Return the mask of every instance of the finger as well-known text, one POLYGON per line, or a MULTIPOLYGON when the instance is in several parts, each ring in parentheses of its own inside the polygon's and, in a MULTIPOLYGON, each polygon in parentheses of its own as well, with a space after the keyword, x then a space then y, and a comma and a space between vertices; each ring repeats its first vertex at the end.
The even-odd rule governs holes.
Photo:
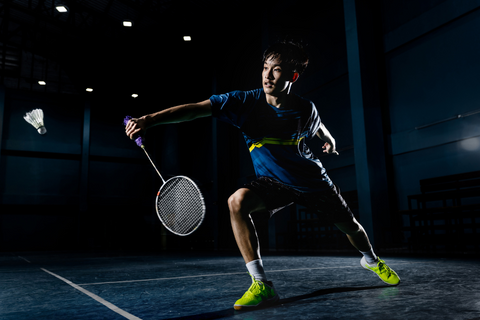
POLYGON ((127 124, 125 128, 125 131, 128 136, 130 136, 136 133, 135 130, 141 130, 141 129, 137 127, 137 125, 135 121, 130 120, 127 124))
POLYGON ((141 131, 141 129, 140 128, 134 129, 132 127, 131 131, 130 129, 128 133, 127 131, 127 134, 130 138, 132 140, 134 139, 135 135, 141 131))
POLYGON ((129 133, 131 130, 132 129, 130 125, 129 124, 131 123, 127 123, 127 125, 125 127, 125 131, 126 135, 129 135, 129 133))
POLYGON ((131 119, 131 120, 128 121, 126 127, 127 130, 130 129, 136 125, 136 122, 131 119))
POLYGON ((133 130, 132 134, 132 138, 136 138, 134 137, 142 131, 142 129, 140 128, 135 128, 137 129, 133 130))
POLYGON ((134 129, 132 126, 128 126, 125 128, 125 132, 127 136, 131 136, 130 135, 134 129))

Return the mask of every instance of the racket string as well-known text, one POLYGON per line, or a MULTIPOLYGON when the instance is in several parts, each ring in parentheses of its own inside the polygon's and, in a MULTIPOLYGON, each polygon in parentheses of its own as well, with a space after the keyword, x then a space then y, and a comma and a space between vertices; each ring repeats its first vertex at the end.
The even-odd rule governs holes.
POLYGON ((192 233, 202 222, 205 210, 203 198, 197 187, 188 179, 184 177, 176 177, 167 181, 161 189, 157 199, 157 212, 160 218, 168 229, 176 234, 185 235, 192 233))

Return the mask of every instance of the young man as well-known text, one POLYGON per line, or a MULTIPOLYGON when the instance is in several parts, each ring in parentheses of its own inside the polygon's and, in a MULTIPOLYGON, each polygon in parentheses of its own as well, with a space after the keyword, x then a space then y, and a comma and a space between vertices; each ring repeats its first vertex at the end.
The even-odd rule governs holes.
POLYGON ((247 143, 256 173, 257 179, 239 189, 228 199, 232 228, 236 241, 253 281, 251 287, 233 306, 237 310, 274 303, 279 297, 272 283, 268 281, 263 267, 258 240, 251 214, 267 214, 271 216, 280 209, 293 203, 297 203, 317 212, 318 216, 326 222, 333 223, 346 234, 352 245, 363 254, 360 264, 363 268, 373 271, 387 284, 396 285, 401 281, 398 275, 376 256, 363 227, 358 223, 340 194, 338 189, 328 176, 321 163, 308 148, 306 141, 316 135, 325 142, 323 146, 324 152, 339 155, 335 150, 335 140, 322 122, 313 103, 290 92, 292 84, 295 83, 308 64, 308 58, 301 46, 286 41, 274 45, 265 51, 262 78, 263 88, 251 91, 238 91, 213 96, 202 102, 177 106, 132 120, 126 125, 126 134, 132 139, 138 134, 142 134, 150 127, 160 124, 181 122, 201 117, 213 116, 240 129, 247 143))

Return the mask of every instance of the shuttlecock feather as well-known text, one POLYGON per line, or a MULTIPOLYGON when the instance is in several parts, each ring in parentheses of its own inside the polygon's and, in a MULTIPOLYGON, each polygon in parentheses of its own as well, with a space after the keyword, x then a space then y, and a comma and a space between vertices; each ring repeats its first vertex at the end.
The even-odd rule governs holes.
POLYGON ((24 119, 34 127, 42 135, 46 133, 47 131, 44 124, 44 117, 43 110, 41 109, 35 109, 25 114, 24 119))

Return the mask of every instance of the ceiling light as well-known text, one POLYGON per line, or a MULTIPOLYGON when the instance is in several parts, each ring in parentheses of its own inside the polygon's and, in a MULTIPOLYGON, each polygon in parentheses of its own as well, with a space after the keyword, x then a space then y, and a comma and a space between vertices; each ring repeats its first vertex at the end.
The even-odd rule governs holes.
POLYGON ((184 36, 183 39, 185 41, 191 41, 191 39, 192 41, 191 36, 184 36))
POLYGON ((58 12, 65 13, 63 12, 68 12, 68 8, 66 6, 62 5, 58 5, 57 7, 56 5, 56 9, 58 12))
POLYGON ((86 91, 89 92, 93 92, 93 88, 86 88, 86 91))
POLYGON ((46 85, 46 82, 44 81, 38 81, 38 84, 44 86, 42 85, 46 85))
POLYGON ((135 93, 131 95, 133 98, 137 98, 138 96, 139 95, 135 93))
POLYGON ((126 27, 131 27, 133 26, 133 22, 128 20, 124 20, 126 21, 123 21, 123 26, 126 27))

